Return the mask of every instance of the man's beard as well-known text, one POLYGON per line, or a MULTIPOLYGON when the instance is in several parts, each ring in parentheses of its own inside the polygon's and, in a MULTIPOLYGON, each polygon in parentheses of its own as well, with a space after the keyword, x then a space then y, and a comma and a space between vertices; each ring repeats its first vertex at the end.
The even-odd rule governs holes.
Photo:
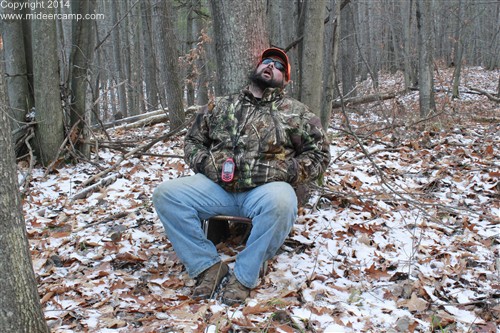
POLYGON ((270 78, 267 78, 263 76, 264 69, 263 69, 259 72, 258 73, 256 68, 250 76, 250 81, 261 89, 264 90, 267 88, 282 88, 283 86, 283 82, 281 81, 275 80, 275 78, 273 74, 272 73, 270 78))

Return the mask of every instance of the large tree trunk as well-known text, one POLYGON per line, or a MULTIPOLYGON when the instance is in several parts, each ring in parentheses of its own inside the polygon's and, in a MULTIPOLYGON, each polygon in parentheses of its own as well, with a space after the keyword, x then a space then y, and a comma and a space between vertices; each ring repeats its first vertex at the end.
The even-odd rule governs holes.
MULTIPOLYGON (((3 20, 1 23, 1 28, 3 44, 3 49, 5 65, 5 80, 9 109, 9 113, 13 130, 19 128, 25 120, 25 116, 27 112, 33 105, 33 97, 29 90, 28 69, 26 61, 25 46, 23 40, 23 25, 21 20, 3 20)), ((0 13, 5 14, 16 14, 15 10, 11 8, 5 8, 5 6, 0 6, 0 13)), ((23 134, 19 132, 13 139, 14 143, 23 134)))
POLYGON ((301 72, 301 87, 300 100, 309 107, 319 117, 321 113, 321 99, 323 86, 321 78, 324 70, 323 63, 324 23, 326 4, 326 0, 307 0, 305 7, 304 37, 302 45, 301 72))
MULTIPOLYGON (((90 80, 89 70, 91 65, 94 53, 94 22, 90 20, 79 20, 76 24, 73 34, 73 45, 70 64, 72 64, 71 71, 71 90, 73 94, 71 112, 71 126, 78 123, 78 127, 81 140, 76 147, 86 157, 90 157, 90 147, 82 142, 87 142, 85 130, 86 125, 90 125, 90 118, 85 115, 90 114, 92 105, 88 105, 87 93, 89 88, 90 80)), ((74 13, 84 15, 94 12, 96 0, 77 0, 72 3, 74 13)))
MULTIPOLYGON (((32 265, 19 193, 16 181, 17 177, 8 116, 4 110, 0 110, 0 283, 1 287, 0 296, 0 327, 2 332, 15 333, 49 333, 40 304, 40 300, 37 290, 36 279, 32 265)), ((3 98, 0 103, 4 103, 3 98)))
POLYGON ((257 65, 258 58, 261 53, 269 44, 268 31, 265 16, 265 6, 264 1, 241 1, 219 0, 210 0, 210 4, 213 20, 216 50, 217 69, 216 92, 217 95, 224 95, 236 92, 248 83, 248 78, 249 74, 257 65))
POLYGON ((434 94, 433 73, 432 50, 432 21, 431 0, 417 0, 417 17, 419 48, 419 91, 420 117, 425 119, 435 107, 434 94))
POLYGON ((172 5, 169 1, 161 0, 155 0, 154 9, 154 17, 157 40, 159 67, 163 68, 163 73, 162 82, 165 86, 170 123, 171 129, 176 128, 184 123, 185 117, 183 102, 183 95, 182 84, 179 77, 178 53, 175 33, 173 23, 174 19, 172 5))
MULTIPOLYGON (((35 130, 35 146, 36 154, 43 165, 47 165, 57 158, 60 146, 64 139, 63 113, 60 94, 60 82, 55 21, 51 20, 33 20, 32 25, 33 69, 34 94, 37 126, 35 130)), ((55 13, 48 8, 40 8, 39 11, 48 15, 55 13)))

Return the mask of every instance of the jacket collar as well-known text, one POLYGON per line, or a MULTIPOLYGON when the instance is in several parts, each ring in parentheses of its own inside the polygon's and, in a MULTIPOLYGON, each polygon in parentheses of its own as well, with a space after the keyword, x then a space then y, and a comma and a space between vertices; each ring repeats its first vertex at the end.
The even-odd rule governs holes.
POLYGON ((264 91, 262 98, 260 100, 255 98, 251 92, 249 91, 248 86, 241 91, 240 96, 241 99, 245 99, 253 104, 269 102, 272 102, 280 99, 283 98, 284 94, 284 90, 280 88, 266 88, 264 91))

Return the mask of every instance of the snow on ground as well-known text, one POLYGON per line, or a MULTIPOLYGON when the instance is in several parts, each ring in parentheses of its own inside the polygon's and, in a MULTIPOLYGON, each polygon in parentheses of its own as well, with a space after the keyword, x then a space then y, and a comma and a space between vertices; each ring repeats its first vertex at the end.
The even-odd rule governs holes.
MULTIPOLYGON (((500 157, 500 107, 483 96, 467 94, 460 100, 451 100, 447 94, 437 95, 439 116, 422 123, 411 123, 417 119, 418 94, 413 93, 376 105, 348 106, 345 112, 335 109, 330 130, 332 162, 325 175, 325 183, 302 209, 293 231, 246 304, 230 308, 216 300, 193 302, 189 297, 194 281, 188 278, 165 235, 151 204, 152 191, 163 180, 189 174, 189 170, 178 157, 146 155, 129 159, 113 171, 116 181, 83 199, 72 199, 82 188, 81 184, 101 170, 116 164, 120 155, 116 150, 100 149, 93 157, 93 162, 62 166, 45 177, 43 169, 34 169, 31 185, 24 202, 27 229, 45 315, 53 332, 432 332, 496 332, 500 321, 500 157), (345 134, 347 120, 358 137, 345 134)), ((463 85, 495 91, 500 71, 485 72, 478 68, 466 68, 463 85)), ((110 130, 111 136, 118 141, 144 138, 137 145, 168 131, 168 126, 160 125, 134 130, 110 130)), ((149 152, 159 155, 182 155, 182 136, 157 144, 149 152)), ((383 75, 380 86, 389 91, 398 88, 402 80, 395 75, 383 75)), ((231 258, 240 248, 239 244, 229 241, 218 246, 224 259, 231 258)), ((449 84, 450 70, 441 70, 441 85, 449 84)), ((369 89, 370 85, 365 82, 359 88, 369 89)))

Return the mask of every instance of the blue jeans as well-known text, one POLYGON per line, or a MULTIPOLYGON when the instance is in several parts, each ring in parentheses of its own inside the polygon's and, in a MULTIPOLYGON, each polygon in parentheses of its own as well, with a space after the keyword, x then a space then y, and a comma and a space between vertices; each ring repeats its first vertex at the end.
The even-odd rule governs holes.
POLYGON ((228 215, 248 217, 252 219, 253 226, 245 248, 237 256, 233 272, 240 283, 249 288, 257 287, 260 268, 264 262, 274 256, 287 237, 297 217, 297 198, 293 189, 287 182, 274 182, 265 184, 246 192, 234 193, 228 192, 202 174, 196 175, 165 181, 156 188, 153 195, 153 204, 177 255, 185 266, 189 275, 193 278, 221 260, 213 243, 207 239, 201 227, 201 220, 217 215, 228 215))

